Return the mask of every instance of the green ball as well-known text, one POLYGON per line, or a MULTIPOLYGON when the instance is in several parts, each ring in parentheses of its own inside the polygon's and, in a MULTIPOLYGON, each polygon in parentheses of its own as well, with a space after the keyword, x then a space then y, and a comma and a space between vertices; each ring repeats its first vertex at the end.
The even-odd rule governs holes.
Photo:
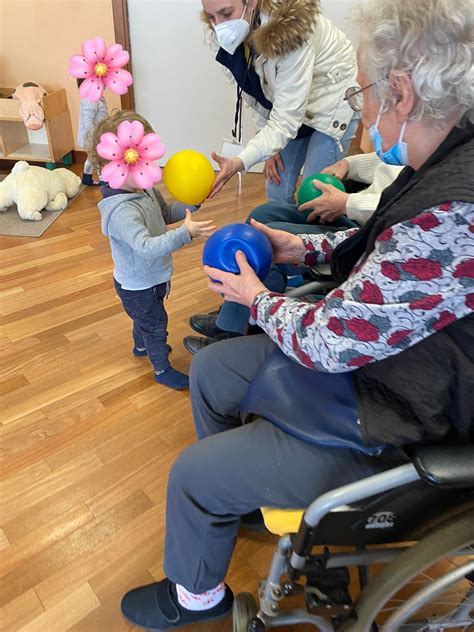
MULTIPOLYGON (((322 192, 318 189, 316 189, 312 183, 313 180, 317 180, 326 184, 331 185, 344 192, 345 192, 345 188, 342 182, 333 175, 329 174, 318 173, 304 179, 299 188, 297 194, 297 201, 299 206, 315 199, 322 195, 322 192)), ((304 211, 304 215, 309 215, 310 211, 304 211)))

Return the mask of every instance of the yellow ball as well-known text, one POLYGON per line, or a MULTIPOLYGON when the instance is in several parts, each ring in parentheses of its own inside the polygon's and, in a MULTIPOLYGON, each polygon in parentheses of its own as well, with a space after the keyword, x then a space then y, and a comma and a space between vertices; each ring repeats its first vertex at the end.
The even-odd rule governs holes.
POLYGON ((202 203, 206 199, 210 192, 215 179, 215 173, 209 160, 202 154, 193 150, 184 150, 173 155, 167 162, 163 172, 163 179, 166 186, 171 195, 178 201, 188 205, 197 205, 202 203))

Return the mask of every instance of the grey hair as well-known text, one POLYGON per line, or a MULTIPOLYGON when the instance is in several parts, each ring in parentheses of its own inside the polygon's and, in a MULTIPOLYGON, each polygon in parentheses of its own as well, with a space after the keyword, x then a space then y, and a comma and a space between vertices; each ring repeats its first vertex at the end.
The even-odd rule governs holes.
POLYGON ((368 0, 356 11, 355 18, 360 28, 360 65, 370 82, 375 82, 374 90, 381 101, 393 102, 397 97, 394 79, 398 76, 410 74, 416 98, 415 104, 409 118, 414 121, 427 120, 442 126, 453 121, 474 122, 474 73, 472 56, 474 44, 474 13, 472 0, 368 0))

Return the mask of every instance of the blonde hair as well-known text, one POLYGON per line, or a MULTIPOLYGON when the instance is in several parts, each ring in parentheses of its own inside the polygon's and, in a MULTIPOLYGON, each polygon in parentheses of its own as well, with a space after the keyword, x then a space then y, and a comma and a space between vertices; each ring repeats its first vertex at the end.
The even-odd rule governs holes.
POLYGON ((153 133, 154 131, 151 125, 145 118, 133 111, 121 110, 113 113, 102 121, 90 131, 85 140, 88 156, 93 165, 94 169, 100 172, 104 165, 109 161, 98 155, 96 148, 100 141, 102 134, 109 132, 116 133, 118 126, 124 121, 137 121, 141 122, 146 133, 153 133))

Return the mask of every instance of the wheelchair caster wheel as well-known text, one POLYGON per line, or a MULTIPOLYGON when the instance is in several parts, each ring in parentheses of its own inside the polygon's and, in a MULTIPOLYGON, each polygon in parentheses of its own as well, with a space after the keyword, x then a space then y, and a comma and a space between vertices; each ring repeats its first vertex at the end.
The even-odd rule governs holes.
POLYGON ((251 593, 241 593, 236 596, 234 601, 232 614, 233 618, 233 632, 264 632, 266 628, 251 627, 252 623, 255 619, 258 612, 257 602, 251 593))

